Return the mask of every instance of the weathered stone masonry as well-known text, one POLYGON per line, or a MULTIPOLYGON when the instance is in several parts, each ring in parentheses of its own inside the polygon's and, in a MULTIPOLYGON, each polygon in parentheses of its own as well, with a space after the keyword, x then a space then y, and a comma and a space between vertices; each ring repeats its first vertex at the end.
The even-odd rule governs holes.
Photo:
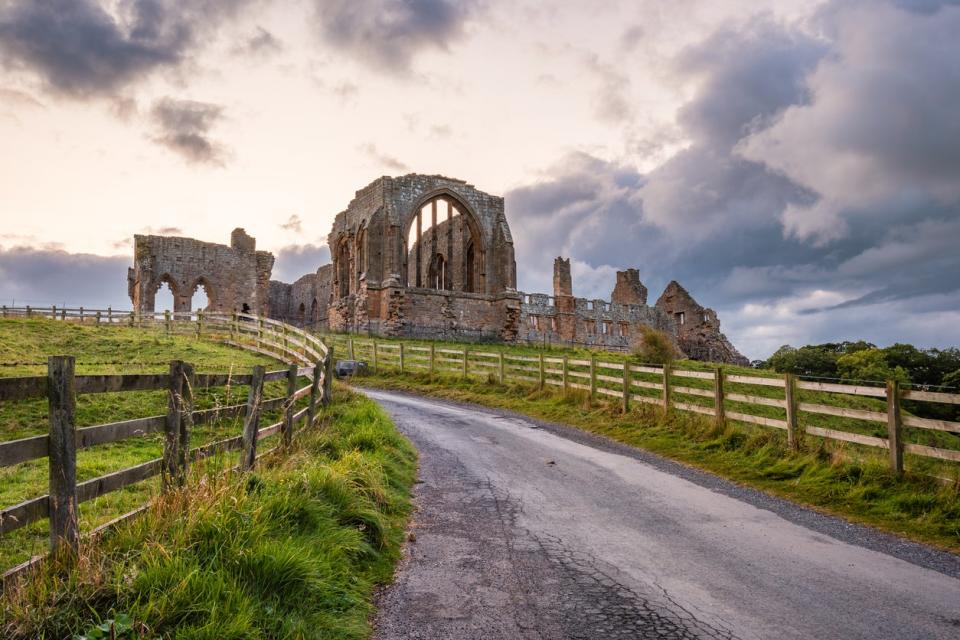
POLYGON ((228 247, 185 238, 136 235, 134 265, 128 274, 130 296, 139 311, 153 311, 155 293, 164 282, 169 283, 175 298, 175 311, 189 311, 193 291, 203 285, 213 310, 263 313, 296 324, 329 330, 389 336, 588 344, 601 348, 632 348, 640 338, 643 326, 665 331, 690 357, 728 362, 746 362, 720 332, 716 313, 699 306, 680 285, 672 283, 654 306, 647 305, 647 292, 635 268, 620 272, 610 301, 574 298, 569 260, 555 260, 554 295, 518 293, 514 249, 502 198, 485 193, 463 181, 445 177, 413 174, 400 177, 381 177, 359 191, 345 210, 337 215, 328 238, 332 262, 290 284, 269 280, 274 256, 255 249, 255 240, 237 228, 228 247))
POLYGON ((268 286, 274 262, 273 254, 256 250, 255 240, 239 228, 232 232, 230 246, 204 242, 190 238, 136 235, 134 245, 134 266, 128 270, 128 293, 135 309, 144 312, 153 312, 156 293, 165 282, 173 294, 175 312, 189 312, 192 296, 200 286, 206 290, 210 309, 218 311, 246 310, 253 313, 267 312, 268 286))

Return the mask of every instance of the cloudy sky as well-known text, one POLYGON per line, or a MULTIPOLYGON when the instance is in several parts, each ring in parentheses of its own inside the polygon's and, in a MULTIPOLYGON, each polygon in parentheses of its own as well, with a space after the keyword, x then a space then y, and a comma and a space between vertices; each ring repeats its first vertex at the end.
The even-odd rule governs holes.
POLYGON ((748 357, 764 357, 781 345, 859 338, 942 347, 960 343, 960 1, 942 0, 567 0, 0 0, 0 303, 127 305, 125 274, 134 233, 165 233, 227 243, 231 228, 242 226, 279 257, 275 277, 290 280, 326 261, 325 234, 354 192, 378 176, 420 172, 455 176, 505 197, 517 248, 520 288, 548 292, 553 255, 573 257, 575 294, 608 298, 616 270, 635 265, 654 296, 676 278, 702 303, 717 309, 727 334, 748 357))

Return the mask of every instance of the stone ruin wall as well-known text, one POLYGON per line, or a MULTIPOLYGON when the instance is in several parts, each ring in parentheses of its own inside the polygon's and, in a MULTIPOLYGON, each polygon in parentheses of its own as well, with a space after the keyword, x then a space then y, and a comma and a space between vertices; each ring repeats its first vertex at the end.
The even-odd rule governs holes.
POLYGON ((466 182, 441 176, 411 175, 396 178, 382 177, 358 192, 345 211, 337 215, 328 238, 333 260, 328 325, 332 330, 380 335, 472 339, 513 339, 519 318, 519 300, 515 290, 516 270, 512 239, 506 221, 502 198, 485 194, 466 182), (408 246, 408 236, 418 211, 436 197, 452 201, 461 214, 447 223, 438 222, 418 243, 408 246), (429 260, 439 252, 445 254, 451 274, 443 289, 429 288, 429 260), (467 278, 466 237, 468 226, 476 253, 472 278, 467 278), (421 252, 418 284, 416 258, 418 245, 421 252), (473 281, 473 291, 465 291, 467 280, 473 281))
POLYGON ((680 348, 692 359, 749 366, 749 360, 737 351, 720 329, 720 322, 715 311, 699 305, 687 291, 675 281, 671 281, 655 304, 673 319, 680 348))
POLYGON ((319 330, 326 330, 328 326, 328 311, 331 297, 332 275, 332 265, 327 264, 321 267, 314 273, 303 276, 291 284, 271 280, 269 284, 269 316, 282 321, 319 330))
POLYGON ((741 364, 748 364, 722 333, 716 313, 699 305, 682 286, 672 281, 654 305, 647 304, 648 292, 635 268, 619 272, 609 301, 574 297, 569 260, 558 258, 554 265, 554 295, 516 292, 516 265, 512 240, 502 198, 483 193, 462 180, 413 174, 397 178, 383 177, 358 191, 346 210, 337 215, 328 238, 333 261, 289 284, 270 280, 274 259, 271 253, 256 250, 256 241, 241 229, 234 230, 229 246, 176 237, 135 236, 134 266, 128 272, 128 289, 137 311, 153 311, 156 291, 167 281, 175 296, 175 312, 189 312, 192 294, 201 285, 206 288, 212 310, 227 312, 247 310, 318 330, 347 331, 372 335, 586 345, 598 348, 630 350, 636 347, 646 326, 669 334, 684 354, 695 359, 741 364), (438 197, 453 201, 463 216, 439 223, 420 239, 420 283, 417 287, 416 246, 408 246, 408 231, 420 207, 438 197), (450 275, 440 288, 430 288, 430 263, 439 253, 449 262, 450 275), (473 272, 467 269, 467 237, 480 251, 473 272), (468 270, 475 290, 466 292, 468 270))
POLYGON ((128 270, 128 291, 135 310, 142 313, 155 312, 155 295, 164 283, 168 284, 174 296, 174 313, 190 312, 192 297, 199 287, 204 286, 209 301, 208 310, 222 312, 242 311, 246 309, 252 313, 266 313, 270 276, 274 262, 272 253, 256 250, 256 240, 239 228, 232 232, 230 246, 205 242, 189 238, 146 235, 136 235, 134 245, 134 266, 128 270))
POLYGON ((653 307, 647 304, 648 289, 640 282, 638 269, 629 269, 618 272, 615 287, 609 301, 573 297, 569 259, 557 258, 554 264, 554 295, 540 294, 521 294, 522 301, 519 337, 520 341, 575 345, 620 350, 634 350, 639 344, 646 326, 663 332, 672 338, 682 354, 693 359, 745 365, 750 363, 738 352, 722 333, 715 311, 701 307, 677 282, 671 282, 653 307))

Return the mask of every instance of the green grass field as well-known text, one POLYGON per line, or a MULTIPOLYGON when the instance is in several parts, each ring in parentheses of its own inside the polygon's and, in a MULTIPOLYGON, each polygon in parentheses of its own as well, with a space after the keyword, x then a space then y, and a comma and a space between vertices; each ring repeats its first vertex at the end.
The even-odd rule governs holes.
MULTIPOLYGON (((46 356, 57 354, 76 356, 78 374, 103 373, 157 373, 167 371, 171 360, 178 359, 193 363, 198 372, 224 372, 249 373, 254 364, 265 364, 269 370, 282 369, 286 366, 262 356, 185 336, 171 336, 120 326, 81 325, 41 319, 0 320, 0 376, 46 375, 46 356)), ((157 391, 78 395, 77 422, 80 427, 167 413, 167 392, 157 391)), ((162 456, 162 434, 153 434, 78 451, 78 481, 87 480, 162 456)), ((80 505, 81 531, 87 531, 143 504, 158 492, 159 481, 156 477, 80 505)), ((40 459, 0 469, 0 505, 7 507, 47 493, 48 471, 46 459, 40 459)), ((32 400, 0 403, 0 440, 6 441, 48 432, 46 399, 32 400)), ((0 537, 0 571, 47 551, 49 540, 46 519, 0 537)), ((196 408, 201 409, 244 403, 249 387, 235 385, 197 391, 196 408)), ((240 418, 197 426, 191 433, 191 447, 241 434, 240 418)), ((265 398, 284 396, 286 382, 268 382, 265 398)), ((264 413, 263 425, 279 420, 278 411, 264 413)), ((264 441, 264 447, 270 447, 278 435, 264 441)), ((303 378, 297 386, 309 383, 303 378)))
MULTIPOLYGON (((960 552, 960 482, 949 483, 915 471, 898 478, 889 469, 886 451, 806 436, 797 452, 789 450, 782 430, 731 422, 721 429, 711 418, 674 410, 666 419, 658 407, 635 402, 629 414, 622 413, 619 400, 600 396, 592 402, 587 392, 562 390, 549 386, 542 391, 527 383, 498 384, 493 374, 468 377, 451 374, 406 373, 401 377, 390 367, 381 367, 381 374, 358 377, 357 384, 402 390, 508 409, 550 421, 567 424, 713 472, 733 480, 854 521, 875 526, 901 536, 960 552)), ((873 433, 876 429, 859 421, 818 415, 826 427, 873 433)), ((850 397, 850 406, 879 410, 875 398, 850 397)), ((746 412, 782 418, 782 408, 751 406, 746 412)), ((950 469, 911 459, 911 464, 942 473, 957 473, 956 464, 950 469)), ((750 387, 750 393, 774 397, 784 389, 750 387)), ((826 394, 810 393, 803 399, 827 404, 826 394)), ((683 379, 683 384, 694 388, 699 380, 683 379)), ((833 403, 845 403, 847 396, 833 396, 833 403)), ((703 364, 683 362, 683 366, 704 368, 703 364)), ((708 400, 689 395, 683 401, 708 400)), ((882 424, 878 434, 886 436, 882 424)))
POLYGON ((107 636, 112 626, 117 638, 185 638, 218 640, 265 638, 355 639, 368 637, 374 585, 390 581, 410 512, 409 491, 415 476, 415 452, 374 402, 336 387, 333 404, 324 412, 323 426, 299 433, 289 453, 267 455, 252 474, 220 473, 223 467, 214 460, 193 467, 187 489, 159 497, 146 514, 121 525, 97 544, 85 544, 73 571, 63 572, 51 562, 37 576, 8 591, 0 606, 0 637, 13 639, 56 639, 89 632, 91 638, 107 636), (93 636, 99 626, 105 635, 93 636))

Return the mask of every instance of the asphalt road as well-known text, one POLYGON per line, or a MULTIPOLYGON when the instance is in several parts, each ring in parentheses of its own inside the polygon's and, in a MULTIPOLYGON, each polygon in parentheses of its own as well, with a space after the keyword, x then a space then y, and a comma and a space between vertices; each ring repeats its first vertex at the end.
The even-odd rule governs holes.
POLYGON ((539 422, 505 412, 381 391, 366 391, 385 408, 421 453, 420 481, 415 492, 417 508, 406 555, 394 583, 379 596, 375 639, 486 639, 752 638, 784 640, 793 638, 960 639, 960 558, 837 520, 578 430, 539 422))

